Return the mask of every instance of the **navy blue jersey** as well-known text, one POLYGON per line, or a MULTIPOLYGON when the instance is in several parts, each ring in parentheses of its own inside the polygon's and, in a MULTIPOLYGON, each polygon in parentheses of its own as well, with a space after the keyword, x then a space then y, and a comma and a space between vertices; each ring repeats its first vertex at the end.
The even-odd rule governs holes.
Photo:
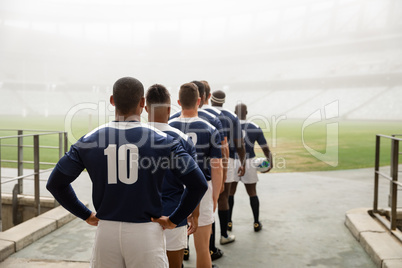
MULTIPOLYGON (((167 170, 162 185, 162 195, 163 215, 168 215, 172 214, 179 204, 182 196, 185 190, 183 183, 169 170, 167 170)), ((194 145, 191 139, 185 134, 179 130, 168 125, 168 124, 152 122, 150 125, 163 132, 171 136, 176 139, 189 155, 196 161, 197 155, 194 145)), ((177 227, 183 226, 187 224, 187 220, 185 218, 177 227)))
POLYGON ((262 130, 258 125, 252 122, 248 122, 244 120, 240 120, 241 125, 245 144, 246 156, 246 158, 254 158, 255 156, 254 146, 256 141, 261 146, 267 145, 267 143, 262 130))
POLYGON ((236 147, 234 143, 234 139, 238 139, 242 138, 242 132, 240 122, 236 114, 228 110, 221 107, 215 106, 215 108, 216 108, 222 112, 222 116, 220 118, 221 120, 225 120, 226 122, 227 130, 226 128, 228 142, 229 146, 229 157, 231 158, 235 158, 236 151, 236 147))
POLYGON ((198 117, 194 117, 192 118, 175 118, 169 121, 169 125, 180 130, 188 135, 192 140, 195 146, 197 154, 197 161, 200 168, 203 172, 207 181, 211 180, 211 175, 210 158, 222 158, 221 149, 221 142, 220 135, 216 128, 204 120, 198 117))
POLYGON ((223 115, 221 111, 215 107, 212 106, 207 104, 204 104, 202 107, 202 109, 216 116, 220 121, 222 125, 223 133, 224 137, 226 137, 228 136, 227 131, 228 128, 227 121, 222 118, 223 115))
MULTIPOLYGON (((86 168, 93 184, 93 192, 92 197, 97 217, 104 220, 108 220, 128 222, 150 222, 152 217, 159 218, 162 214, 162 202, 160 193, 162 189, 162 183, 165 173, 168 168, 178 177, 184 176, 197 168, 197 164, 174 138, 146 124, 138 122, 111 122, 98 128, 79 139, 58 163, 54 172, 59 172, 74 179, 86 168), (184 162, 175 166, 172 162, 178 162, 184 162)), ((58 195, 61 188, 56 186, 62 183, 57 181, 60 176, 51 175, 47 184, 58 195)), ((178 224, 187 216, 181 215, 180 219, 176 219, 178 224)), ((70 205, 74 200, 70 200, 65 204, 70 205)))
MULTIPOLYGON (((221 122, 214 114, 212 114, 207 111, 200 109, 198 109, 198 117, 203 119, 212 125, 217 129, 220 134, 221 141, 223 141, 225 136, 226 136, 221 122)), ((170 120, 178 117, 181 116, 181 111, 179 111, 169 117, 170 120)))

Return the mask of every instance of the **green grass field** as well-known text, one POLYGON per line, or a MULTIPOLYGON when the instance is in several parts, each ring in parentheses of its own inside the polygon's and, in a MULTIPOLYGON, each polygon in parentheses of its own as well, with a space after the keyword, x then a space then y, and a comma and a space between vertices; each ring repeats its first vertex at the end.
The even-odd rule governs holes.
MULTIPOLYGON (((303 145, 302 136, 303 120, 284 120, 277 123, 276 130, 272 128, 264 133, 274 155, 275 169, 271 172, 295 172, 351 169, 373 167, 375 154, 375 134, 382 134, 389 135, 396 134, 402 134, 402 123, 387 121, 383 122, 377 121, 335 121, 331 123, 338 123, 338 163, 335 167, 327 164, 311 155, 303 145)), ((32 129, 65 131, 64 117, 33 118, 24 118, 13 116, 4 117, 0 118, 0 129, 32 129)), ((317 123, 307 127, 304 132, 304 143, 314 150, 324 154, 326 147, 326 125, 322 123, 317 123)), ((72 120, 71 132, 75 139, 87 133, 90 128, 87 117, 77 117, 72 120)), ((42 149, 40 153, 40 161, 47 162, 58 162, 58 150, 42 149)), ((390 164, 390 142, 384 139, 381 145, 381 165, 385 166, 390 164)), ((2 159, 15 160, 17 156, 17 150, 13 147, 2 147, 1 152, 2 159)), ((58 142, 58 136, 54 135, 40 137, 40 145, 57 146, 58 142)), ((33 148, 24 148, 24 160, 32 161, 33 148)), ((17 144, 17 139, 1 140, 1 144, 17 144)), ((16 135, 16 132, 8 131, 1 131, 0 136, 16 135)), ((32 137, 24 139, 24 145, 32 145, 32 137)), ((16 167, 16 164, 8 163, 3 163, 2 167, 16 167)), ((257 149, 257 155, 262 156, 261 151, 257 149)), ((32 165, 27 164, 23 166, 30 169, 32 165)), ((92 128, 96 127, 97 122, 93 122, 92 128)), ((50 167, 44 165, 40 168, 50 167)))

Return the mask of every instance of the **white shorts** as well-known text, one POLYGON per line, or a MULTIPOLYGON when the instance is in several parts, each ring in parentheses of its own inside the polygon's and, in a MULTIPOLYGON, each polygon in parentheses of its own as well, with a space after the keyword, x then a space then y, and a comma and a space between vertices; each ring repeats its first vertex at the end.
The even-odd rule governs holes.
POLYGON ((207 181, 208 185, 208 189, 205 194, 200 203, 200 213, 198 221, 198 225, 199 227, 208 225, 213 223, 214 221, 213 206, 212 187, 212 183, 211 181, 207 181))
POLYGON ((149 267, 158 268, 168 268, 168 261, 166 253, 166 248, 165 239, 162 227, 157 223, 152 222, 144 223, 133 223, 113 221, 100 220, 97 228, 91 261, 91 268, 125 267, 128 268, 134 267, 139 268, 145 268, 149 267))
POLYGON ((228 163, 227 178, 225 183, 229 183, 234 182, 234 177, 237 176, 237 170, 235 168, 235 159, 231 158, 228 158, 228 163))
MULTIPOLYGON (((258 182, 257 167, 255 163, 254 165, 254 162, 256 158, 252 158, 250 159, 246 159, 246 168, 245 173, 243 177, 239 177, 237 174, 233 177, 235 182, 237 182, 241 181, 245 184, 251 184, 256 183, 258 182)), ((237 170, 240 166, 240 160, 238 159, 235 160, 235 165, 234 165, 237 170)))
POLYGON ((187 248, 187 226, 183 226, 172 229, 168 229, 164 230, 165 235, 166 239, 166 250, 169 251, 176 251, 187 248))

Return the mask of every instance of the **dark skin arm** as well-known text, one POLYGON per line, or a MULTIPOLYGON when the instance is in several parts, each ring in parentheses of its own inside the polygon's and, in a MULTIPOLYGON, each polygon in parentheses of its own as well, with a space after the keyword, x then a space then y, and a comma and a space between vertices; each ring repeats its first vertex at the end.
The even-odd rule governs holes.
POLYGON ((273 167, 274 163, 273 162, 272 155, 269 149, 268 145, 264 145, 266 146, 262 146, 261 148, 265 156, 269 161, 270 165, 269 169, 266 171, 261 173, 266 173, 270 171, 273 167))
POLYGON ((238 176, 242 177, 245 173, 245 168, 246 163, 245 154, 246 154, 245 150, 244 139, 242 138, 240 139, 234 139, 234 143, 236 147, 236 151, 239 157, 239 159, 241 163, 241 165, 238 170, 238 176))

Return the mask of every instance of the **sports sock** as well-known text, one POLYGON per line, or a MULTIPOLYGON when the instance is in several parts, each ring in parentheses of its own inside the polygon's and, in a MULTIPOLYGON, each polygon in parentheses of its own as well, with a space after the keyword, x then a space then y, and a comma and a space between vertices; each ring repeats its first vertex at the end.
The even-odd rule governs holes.
POLYGON ((232 222, 232 215, 234 203, 234 197, 233 195, 229 195, 228 200, 229 205, 229 209, 228 222, 232 222))
POLYGON ((212 230, 211 234, 209 247, 210 251, 216 252, 217 249, 215 245, 215 221, 212 225, 212 230))
POLYGON ((254 196, 250 197, 250 203, 252 210, 254 218, 254 222, 256 223, 259 222, 259 201, 258 196, 254 196))
POLYGON ((226 237, 228 237, 227 230, 227 226, 229 214, 229 210, 218 210, 218 214, 220 221, 221 236, 226 237))

